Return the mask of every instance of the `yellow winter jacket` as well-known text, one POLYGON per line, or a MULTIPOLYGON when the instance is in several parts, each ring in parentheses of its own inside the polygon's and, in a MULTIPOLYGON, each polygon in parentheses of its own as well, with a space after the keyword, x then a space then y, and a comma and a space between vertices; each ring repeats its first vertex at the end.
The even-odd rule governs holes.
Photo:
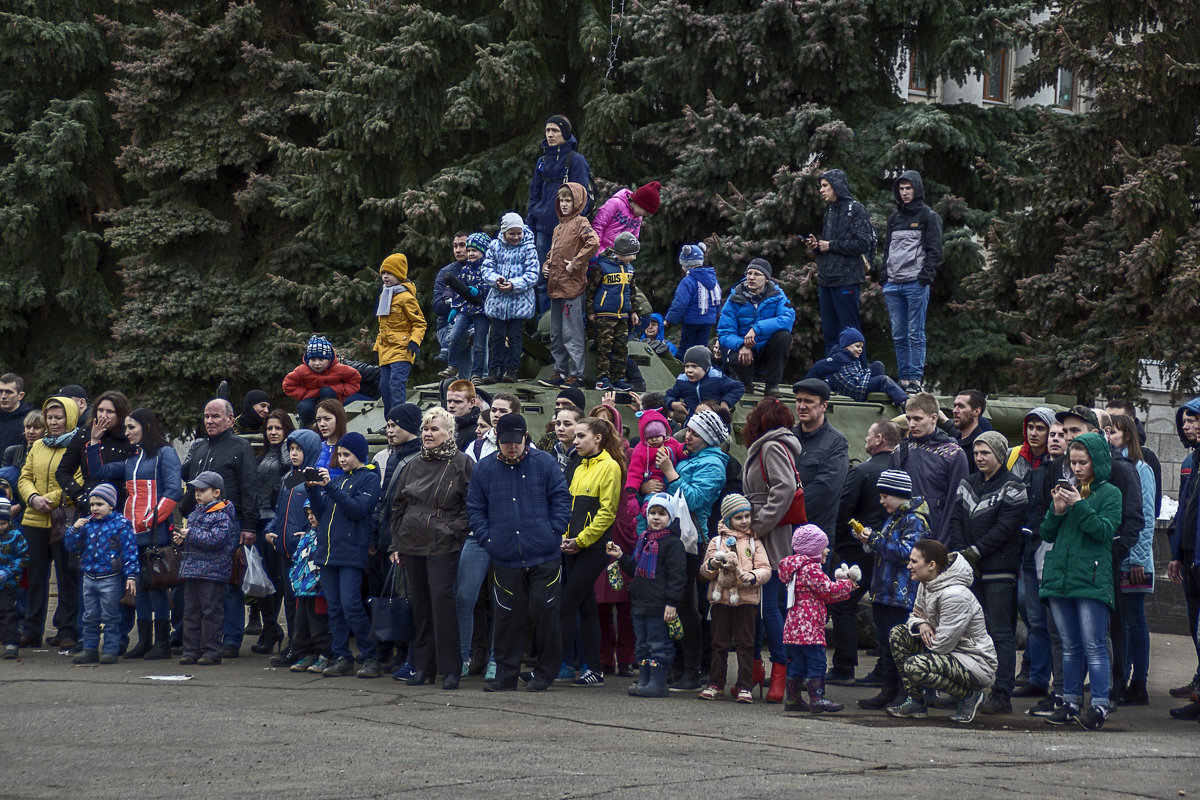
POLYGON ((621 490, 624 480, 621 466, 604 450, 595 456, 584 458, 574 472, 570 487, 572 498, 572 512, 565 538, 575 538, 580 548, 587 548, 605 537, 614 523, 621 490))
MULTIPOLYGON (((62 490, 55 477, 55 472, 66 450, 66 445, 51 448, 43 439, 35 442, 31 448, 22 469, 18 482, 18 490, 26 505, 22 523, 23 527, 46 529, 51 526, 50 514, 37 512, 27 501, 34 495, 40 495, 48 501, 52 508, 73 507, 73 502, 67 493, 62 490)), ((52 403, 60 404, 65 410, 67 432, 74 430, 78 424, 79 410, 75 399, 67 397, 51 397, 46 400, 42 408, 44 414, 47 407, 52 403)), ((81 470, 77 470, 74 477, 77 483, 82 482, 81 470)), ((76 435, 86 435, 77 431, 76 435)))
POLYGON ((381 264, 380 274, 389 273, 395 276, 406 291, 397 292, 392 299, 391 311, 387 316, 379 317, 379 330, 374 348, 378 355, 380 366, 402 361, 412 362, 415 358, 408 348, 409 341, 421 344, 426 332, 427 325, 418 301, 415 284, 407 279, 407 258, 402 254, 396 253, 387 257, 381 264))

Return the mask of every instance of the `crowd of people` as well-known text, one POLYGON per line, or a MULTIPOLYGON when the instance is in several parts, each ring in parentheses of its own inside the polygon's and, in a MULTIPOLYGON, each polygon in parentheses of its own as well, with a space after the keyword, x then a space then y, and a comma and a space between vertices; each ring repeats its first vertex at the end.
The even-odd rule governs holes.
MULTIPOLYGON (((858 706, 913 720, 948 706, 956 723, 1013 711, 1011 697, 1036 698, 1027 714, 1097 730, 1119 704, 1148 704, 1149 642, 1144 600, 1154 587, 1153 526, 1162 493, 1160 471, 1130 404, 1029 410, 1015 448, 986 422, 986 397, 971 388, 957 393, 948 419, 924 381, 924 311, 941 256, 940 219, 924 205, 921 176, 909 170, 895 182, 898 211, 888 225, 882 273, 900 365, 899 383, 865 358, 857 295, 875 246, 875 234, 840 170, 825 171, 819 186, 829 205, 821 235, 806 240, 816 255, 826 356, 793 387, 794 407, 779 397, 795 315, 767 260, 755 257, 725 299, 702 244, 683 245, 678 260, 685 273, 666 315, 652 315, 634 280, 641 224, 660 207, 659 183, 619 192, 586 219, 593 200, 588 169, 564 116, 549 119, 526 215, 504 214, 498 237, 462 231, 433 291, 437 338, 446 364, 441 403, 425 410, 407 401, 407 380, 427 328, 403 254, 390 254, 380 266, 378 369, 340 361, 329 339, 313 334, 300 365, 281 382, 300 424, 260 389, 247 393, 241 413, 220 395, 202 408, 203 431, 182 460, 160 432, 155 413, 110 390, 91 402, 81 386, 67 386, 33 409, 18 374, 0 375, 0 638, 6 659, 42 644, 73 651, 79 664, 179 657, 180 664, 210 666, 240 656, 246 634, 260 637, 249 649, 292 671, 460 687, 462 679, 482 673, 485 692, 602 686, 614 677, 630 678, 629 695, 650 698, 680 693, 753 704, 755 688, 789 712, 838 712, 830 685, 877 686, 858 706), (518 394, 503 391, 521 366, 524 324, 548 312, 554 371, 541 382, 558 390, 550 431, 530 432, 518 394), (883 415, 865 433, 866 461, 851 465, 847 439, 826 416, 833 390, 857 400, 882 390, 903 414, 903 426, 883 415), (650 319, 649 341, 666 347, 665 329, 677 324, 684 371, 670 387, 641 387, 625 343, 650 319), (345 404, 367 396, 376 381, 386 412, 387 447, 372 456, 366 438, 348 430, 345 404), (399 594, 409 601, 411 632, 381 635, 366 600, 399 594), (869 594, 879 657, 860 672, 857 608, 869 594), (732 407, 764 384, 741 432, 745 463, 731 454, 732 407), (589 325, 602 401, 589 409, 583 389, 589 325), (50 636, 45 635, 51 565, 59 593, 50 636), (616 392, 628 393, 637 431, 627 429, 616 392), (1019 615, 1029 631, 1020 663, 1014 635, 1019 615), (257 450, 239 433, 262 434, 257 450)), ((1184 586, 1194 636, 1200 597, 1198 498, 1190 470, 1200 441, 1199 398, 1178 409, 1179 438, 1189 448, 1167 575, 1184 586)), ((1200 719, 1200 655, 1195 679, 1170 693, 1191 700, 1173 716, 1200 719)))

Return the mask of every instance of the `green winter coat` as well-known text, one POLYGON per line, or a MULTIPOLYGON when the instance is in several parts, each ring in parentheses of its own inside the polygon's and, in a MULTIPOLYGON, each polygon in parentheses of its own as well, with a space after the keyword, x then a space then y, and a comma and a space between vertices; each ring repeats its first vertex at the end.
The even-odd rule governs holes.
POLYGON ((1121 522, 1122 506, 1122 492, 1107 481, 1111 471, 1111 456, 1108 442, 1097 433, 1087 433, 1074 440, 1085 446, 1092 458, 1094 475, 1090 494, 1060 515, 1055 514, 1053 506, 1048 509, 1040 527, 1040 537, 1055 546, 1046 554, 1039 596, 1044 600, 1050 598, 1087 598, 1097 600, 1113 608, 1114 604, 1112 541, 1121 522))

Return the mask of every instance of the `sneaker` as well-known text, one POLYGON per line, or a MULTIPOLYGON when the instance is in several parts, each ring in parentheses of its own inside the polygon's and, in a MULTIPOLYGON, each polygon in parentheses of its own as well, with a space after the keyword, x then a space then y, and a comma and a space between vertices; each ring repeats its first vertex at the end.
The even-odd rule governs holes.
POLYGON ((465 679, 469 677, 470 665, 469 661, 463 661, 460 672, 460 679, 465 679))
POLYGON ((456 376, 459 370, 457 366, 448 366, 437 373, 438 378, 451 378, 456 376))
POLYGON ((489 375, 481 381, 481 385, 492 385, 496 384, 500 382, 500 376, 493 375, 489 375))
POLYGON ((517 373, 514 371, 504 373, 499 380, 504 383, 515 383, 517 380, 517 373))
POLYGON ((405 661, 392 675, 393 679, 399 681, 406 681, 411 677, 413 670, 411 662, 405 661))
POLYGON ((1026 711, 1027 715, 1038 717, 1049 717, 1059 708, 1063 705, 1064 701, 1060 695, 1053 694, 1049 694, 1032 707, 1026 711))
POLYGON ((563 386, 567 381, 559 374, 555 372, 548 378, 543 378, 538 380, 538 384, 545 387, 556 388, 563 386))
POLYGON ((958 723, 967 724, 973 721, 977 712, 984 703, 985 694, 980 691, 974 691, 969 694, 959 701, 956 712, 949 718, 953 721, 958 723))
POLYGON ((222 656, 211 657, 207 656, 202 656, 196 660, 196 666, 211 666, 220 665, 222 661, 222 656))
POLYGON ((620 391, 626 391, 626 392, 631 390, 631 386, 628 382, 623 379, 620 380, 614 381, 613 380, 612 385, 613 389, 620 391))
POLYGON ((1193 701, 1186 705, 1181 707, 1169 710, 1170 716, 1175 719, 1187 721, 1200 719, 1200 701, 1193 701))
POLYGON ((942 692, 931 692, 932 697, 928 699, 928 704, 936 708, 944 710, 957 710, 958 702, 948 695, 942 692))
POLYGON ((854 681, 854 686, 869 687, 880 687, 884 686, 884 680, 874 668, 870 672, 854 681))
POLYGON ((320 673, 326 677, 342 677, 348 675, 353 669, 353 660, 343 657, 337 657, 320 673))
POLYGON ((1074 720, 1087 730, 1098 730, 1102 728, 1105 722, 1107 715, 1107 709, 1099 706, 1092 706, 1077 714, 1074 720))
POLYGON ((178 662, 181 665, 194 665, 197 663, 197 659, 194 655, 186 654, 181 657, 178 662))
POLYGON ((306 671, 316 663, 318 659, 316 655, 309 655, 301 658, 294 663, 289 668, 290 671, 299 673, 306 671))
POLYGON ((477 387, 483 384, 484 380, 483 376, 476 374, 470 376, 470 381, 473 385, 477 387))
POLYGON ((721 688, 715 685, 710 684, 703 688, 698 695, 699 699, 706 700, 720 700, 722 695, 721 688))
POLYGON ((737 693, 736 698, 736 702, 742 704, 752 704, 753 700, 751 692, 745 688, 740 688, 737 693))
POLYGON ((605 391, 612 390, 613 386, 610 380, 606 377, 605 377, 598 380, 595 386, 595 390, 600 391, 605 391))
POLYGON ((504 683, 493 679, 486 682, 483 691, 488 692, 501 692, 514 691, 518 688, 515 681, 504 683))
POLYGON ((1012 697, 1019 697, 1023 698, 1034 697, 1045 697, 1048 693, 1047 689, 1036 685, 1027 683, 1026 685, 1017 687, 1012 693, 1012 697))
POLYGON ((324 656, 319 656, 315 662, 306 670, 310 673, 319 674, 323 674, 325 669, 330 665, 330 661, 324 656))
POLYGON ((543 692, 548 690, 553 682, 548 679, 540 677, 535 675, 526 682, 526 690, 530 692, 543 692))
POLYGON ((485 681, 491 681, 495 680, 497 672, 497 664, 493 659, 487 662, 483 677, 485 681))
POLYGON ((856 682, 853 670, 845 671, 841 670, 829 669, 825 677, 826 684, 845 686, 854 686, 856 682))
POLYGON ((905 392, 911 396, 920 393, 922 390, 922 386, 920 381, 907 381, 901 385, 905 392))
POLYGON ((382 665, 378 658, 372 657, 366 659, 362 667, 357 671, 356 676, 359 678, 377 678, 381 676, 382 672, 382 665))
POLYGON ((578 678, 571 682, 571 686, 579 688, 586 687, 599 687, 604 685, 604 679, 602 674, 587 668, 578 678))
POLYGON ((4 651, 3 658, 7 660, 17 659, 19 655, 19 648, 17 644, 6 644, 4 647, 4 651))
MULTIPOLYGON (((1008 696, 999 692, 994 692, 982 705, 978 710, 982 714, 988 715, 1011 714, 1012 710, 1011 702, 1008 696)), ((956 705, 961 710, 961 702, 956 705)))
POLYGON ((564 662, 561 667, 556 680, 563 681, 573 681, 576 676, 575 670, 571 666, 564 662))
POLYGON ((927 717, 927 707, 925 702, 907 696, 901 704, 886 708, 886 715, 899 718, 923 719, 927 717))
POLYGON ((1170 689, 1168 694, 1172 697, 1181 698, 1188 698, 1200 688, 1200 682, 1194 679, 1190 682, 1183 686, 1170 689))
POLYGON ((1047 723, 1058 725, 1066 724, 1074 720, 1079 715, 1079 709, 1065 702, 1052 713, 1044 717, 1047 723))
POLYGON ((564 382, 564 386, 578 388, 582 389, 584 384, 582 378, 578 376, 568 376, 564 382))

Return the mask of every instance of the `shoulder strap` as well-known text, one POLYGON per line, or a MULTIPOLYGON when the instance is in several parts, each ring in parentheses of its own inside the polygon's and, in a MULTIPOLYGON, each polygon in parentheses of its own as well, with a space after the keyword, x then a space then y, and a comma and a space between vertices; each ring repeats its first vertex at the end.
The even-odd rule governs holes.
MULTIPOLYGON (((781 443, 777 443, 783 448, 786 457, 793 471, 797 485, 800 486, 800 478, 791 453, 790 449, 781 443)), ((767 475, 765 471, 765 460, 763 457, 764 446, 763 451, 760 451, 760 468, 764 482, 767 483, 767 475)))

